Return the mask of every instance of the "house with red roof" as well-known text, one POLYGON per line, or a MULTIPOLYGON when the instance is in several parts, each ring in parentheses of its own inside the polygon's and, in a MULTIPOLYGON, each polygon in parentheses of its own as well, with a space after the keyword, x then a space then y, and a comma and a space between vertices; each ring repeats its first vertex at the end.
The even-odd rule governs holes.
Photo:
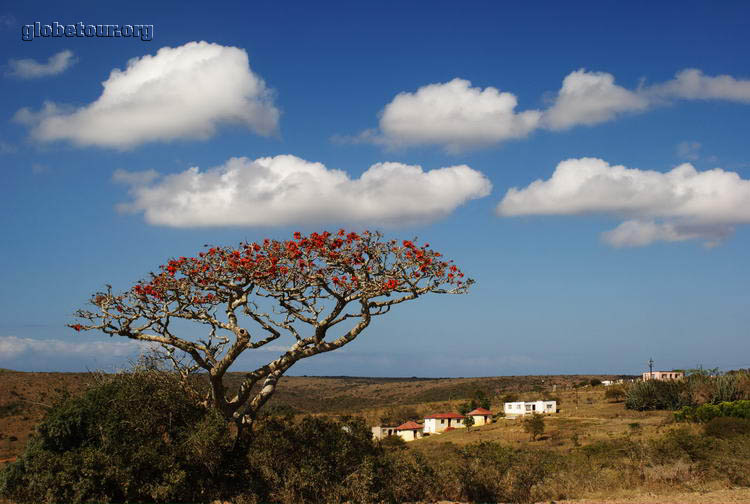
POLYGON ((405 441, 412 441, 416 439, 421 438, 423 433, 423 426, 413 421, 409 421, 402 424, 395 428, 396 435, 400 437, 405 441))
POLYGON ((464 428, 464 416, 457 413, 439 413, 425 417, 423 432, 426 433, 441 433, 450 427, 455 428, 464 428))
POLYGON ((493 413, 485 408, 480 408, 475 409, 471 411, 466 414, 467 417, 472 417, 474 421, 474 426, 479 426, 487 424, 492 422, 492 417, 493 413))

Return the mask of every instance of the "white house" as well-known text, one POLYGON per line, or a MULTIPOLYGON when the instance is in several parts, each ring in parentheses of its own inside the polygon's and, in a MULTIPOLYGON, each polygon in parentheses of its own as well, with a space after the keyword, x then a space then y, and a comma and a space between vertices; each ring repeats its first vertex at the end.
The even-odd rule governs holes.
POLYGON ((423 426, 413 421, 409 421, 403 424, 402 424, 395 428, 396 435, 400 437, 405 441, 412 441, 418 439, 422 437, 422 432, 423 426))
POLYGON ((396 426, 375 426, 371 428, 372 432, 373 438, 378 439, 382 439, 389 436, 396 435, 396 426))
POLYGON ((479 426, 487 424, 492 422, 492 412, 486 409, 482 408, 477 408, 467 413, 466 417, 470 416, 473 418, 475 426, 479 426))
POLYGON ((449 428, 464 428, 465 426, 463 422, 464 416, 456 413, 441 413, 425 417, 423 432, 426 433, 439 433, 444 431, 449 428))
POLYGON ((658 380, 663 381, 680 380, 684 378, 684 372, 680 371, 655 371, 651 372, 646 372, 642 373, 642 380, 658 380))
POLYGON ((507 418, 513 418, 535 413, 542 414, 547 414, 556 413, 557 411, 556 401, 552 400, 546 401, 542 400, 532 401, 508 402, 504 403, 504 412, 507 418))

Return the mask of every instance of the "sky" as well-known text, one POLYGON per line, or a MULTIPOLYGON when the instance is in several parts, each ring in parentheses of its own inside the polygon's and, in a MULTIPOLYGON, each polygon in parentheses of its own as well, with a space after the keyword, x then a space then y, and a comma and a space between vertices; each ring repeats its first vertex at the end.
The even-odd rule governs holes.
MULTIPOLYGON (((233 2, 3 3, 0 9, 0 210, 1 214, 0 367, 29 371, 74 371, 119 369, 137 356, 140 348, 132 342, 66 328, 91 295, 108 284, 122 292, 172 257, 197 254, 205 244, 226 245, 328 229, 379 229, 389 238, 425 240, 477 281, 466 296, 429 296, 396 307, 345 348, 297 363, 287 374, 436 377, 576 373, 637 374, 654 358, 655 369, 750 367, 750 267, 750 154, 747 147, 750 112, 750 6, 745 2, 599 2, 233 2)), ((278 355, 278 348, 243 355, 233 370, 249 369, 278 355)))

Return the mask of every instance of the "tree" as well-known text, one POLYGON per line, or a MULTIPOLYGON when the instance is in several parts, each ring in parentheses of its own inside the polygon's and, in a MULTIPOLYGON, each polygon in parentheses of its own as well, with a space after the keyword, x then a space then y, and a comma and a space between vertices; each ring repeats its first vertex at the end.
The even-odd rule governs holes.
POLYGON ((536 440, 537 437, 544 433, 545 428, 544 419, 542 415, 535 413, 523 419, 523 425, 524 431, 530 434, 532 438, 532 440, 536 440))
POLYGON ((626 396, 626 393, 624 388, 620 386, 611 386, 606 389, 604 396, 606 400, 607 399, 611 400, 614 402, 620 402, 624 400, 626 396))
POLYGON ((464 420, 463 421, 465 427, 470 431, 471 428, 475 423, 473 416, 465 416, 464 420))
POLYGON ((211 247, 194 257, 176 257, 125 292, 115 294, 110 287, 91 296, 92 310, 77 310, 76 315, 81 321, 69 326, 76 330, 99 330, 107 334, 155 344, 178 371, 188 392, 198 401, 219 411, 225 419, 236 424, 239 432, 252 425, 260 410, 273 394, 281 377, 295 363, 302 359, 340 348, 355 339, 371 322, 374 317, 388 313, 392 307, 430 293, 465 294, 472 283, 453 263, 425 244, 419 245, 411 240, 385 240, 380 233, 366 231, 361 234, 340 230, 334 234, 326 232, 304 236, 298 232, 288 241, 265 240, 261 243, 243 243, 236 247, 211 247), (237 392, 229 393, 223 378, 242 353, 268 345, 284 336, 291 337, 295 342, 277 358, 245 374, 237 392), (205 392, 196 387, 192 376, 200 372, 207 375, 210 388, 205 392), (194 324, 192 329, 186 328, 186 322, 194 324))

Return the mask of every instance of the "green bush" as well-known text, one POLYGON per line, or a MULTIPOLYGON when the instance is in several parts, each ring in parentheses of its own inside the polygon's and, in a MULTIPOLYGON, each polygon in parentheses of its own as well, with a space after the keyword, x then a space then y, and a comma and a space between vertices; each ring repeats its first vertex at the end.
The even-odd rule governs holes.
POLYGON ((38 426, 34 435, 19 460, 9 465, 0 475, 0 495, 18 503, 64 503, 184 500, 202 500, 210 496, 209 490, 221 486, 207 478, 225 463, 219 448, 229 439, 226 423, 215 420, 210 412, 190 402, 184 394, 175 375, 156 371, 140 369, 130 373, 102 376, 80 396, 61 396, 38 426))
POLYGON ((633 383, 626 389, 625 406, 628 409, 643 411, 646 410, 675 410, 687 406, 693 405, 693 401, 686 386, 686 381, 671 381, 647 380, 633 383))
POLYGON ((532 440, 536 440, 537 437, 544 433, 545 428, 545 424, 543 416, 534 412, 531 416, 526 416, 522 422, 524 431, 531 435, 532 440))
POLYGON ((740 400, 731 402, 723 402, 719 404, 706 404, 696 407, 690 406, 684 407, 675 413, 675 419, 678 421, 684 421, 702 423, 706 423, 716 418, 727 417, 750 419, 750 400, 740 400))

